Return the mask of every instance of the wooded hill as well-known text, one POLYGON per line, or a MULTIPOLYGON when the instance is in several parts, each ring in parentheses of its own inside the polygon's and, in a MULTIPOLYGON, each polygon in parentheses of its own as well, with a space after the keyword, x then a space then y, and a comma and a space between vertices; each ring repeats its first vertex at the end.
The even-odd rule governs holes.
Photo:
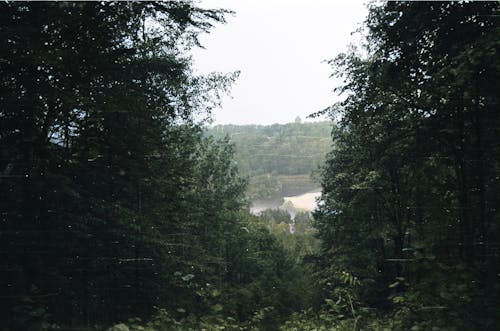
POLYGON ((221 139, 227 137, 229 141, 235 145, 235 160, 241 174, 249 177, 249 187, 247 193, 252 200, 271 200, 286 196, 301 194, 319 187, 319 182, 312 179, 311 175, 319 170, 319 166, 324 162, 327 153, 331 148, 331 140, 332 122, 302 122, 298 119, 295 123, 266 125, 219 125, 205 129, 208 135, 221 139))

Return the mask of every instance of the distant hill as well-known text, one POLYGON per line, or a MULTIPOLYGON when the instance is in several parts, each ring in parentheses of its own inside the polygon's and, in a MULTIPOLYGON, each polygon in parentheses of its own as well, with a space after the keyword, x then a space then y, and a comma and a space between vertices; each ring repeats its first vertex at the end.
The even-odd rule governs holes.
POLYGON ((286 196, 301 194, 319 187, 310 176, 324 160, 326 154, 331 148, 331 134, 332 126, 331 122, 296 123, 265 125, 219 125, 206 129, 207 134, 218 138, 227 137, 235 144, 236 152, 235 159, 242 174, 251 178, 248 193, 251 200, 266 200, 279 199, 286 196))

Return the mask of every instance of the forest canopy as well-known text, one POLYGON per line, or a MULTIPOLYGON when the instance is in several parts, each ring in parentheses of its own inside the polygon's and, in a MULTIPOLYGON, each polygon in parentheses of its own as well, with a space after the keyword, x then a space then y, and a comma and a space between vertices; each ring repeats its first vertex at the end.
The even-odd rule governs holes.
POLYGON ((325 298, 346 300, 344 312, 359 320, 357 325, 362 328, 363 315, 350 307, 376 308, 378 312, 390 312, 379 326, 397 330, 491 330, 498 328, 499 290, 499 203, 500 138, 499 87, 500 80, 498 2, 388 2, 381 5, 372 5, 366 22, 367 36, 364 50, 353 50, 330 61, 336 74, 345 81, 340 90, 347 98, 331 109, 331 116, 341 118, 339 130, 333 134, 334 146, 323 168, 321 208, 314 214, 323 249, 318 256, 317 269, 323 280, 325 298))
POLYGON ((168 1, 162 2, 7 2, 0 4, 0 83, 1 209, 0 248, 2 273, 0 307, 4 327, 10 330, 39 330, 109 324, 135 317, 148 317, 161 307, 179 316, 224 312, 246 320, 255 311, 287 298, 273 299, 274 291, 250 292, 246 300, 248 307, 230 303, 242 297, 237 292, 259 283, 280 290, 277 280, 284 278, 276 266, 282 264, 285 271, 291 268, 277 240, 259 226, 250 224, 250 216, 243 213, 245 181, 239 177, 232 157, 234 148, 226 142, 202 136, 200 117, 205 119, 235 78, 235 74, 198 76, 193 73, 187 50, 198 43, 197 35, 224 21, 225 11, 200 9, 189 2, 168 1), (268 265, 253 262, 260 253, 268 265))

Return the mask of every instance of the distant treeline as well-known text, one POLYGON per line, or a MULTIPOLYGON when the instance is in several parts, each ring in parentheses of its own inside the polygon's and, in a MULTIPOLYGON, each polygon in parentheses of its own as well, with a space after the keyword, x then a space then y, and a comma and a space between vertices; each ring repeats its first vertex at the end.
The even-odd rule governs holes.
POLYGON ((277 124, 267 126, 257 125, 218 125, 207 130, 209 134, 219 138, 226 136, 236 145, 236 152, 235 159, 242 174, 252 176, 265 174, 286 175, 292 175, 309 174, 323 162, 326 154, 331 149, 331 134, 332 126, 331 122, 297 123, 277 124))
POLYGON ((251 200, 263 200, 278 199, 283 196, 299 194, 316 188, 320 185, 311 180, 311 175, 324 162, 326 154, 331 148, 331 140, 332 122, 324 122, 302 123, 299 119, 294 123, 266 125, 218 125, 207 129, 207 134, 220 139, 226 137, 235 145, 235 160, 241 174, 249 177, 249 185, 247 193, 251 200))

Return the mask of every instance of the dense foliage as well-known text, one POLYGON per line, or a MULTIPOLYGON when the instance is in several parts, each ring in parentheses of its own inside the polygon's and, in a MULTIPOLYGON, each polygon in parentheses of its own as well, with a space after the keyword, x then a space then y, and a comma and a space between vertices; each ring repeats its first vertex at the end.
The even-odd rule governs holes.
POLYGON ((364 48, 343 54, 332 61, 337 75, 344 79, 344 101, 330 108, 332 118, 339 121, 329 140, 324 138, 331 132, 331 123, 296 123, 268 126, 216 126, 206 134, 204 126, 221 94, 227 91, 237 74, 198 76, 192 73, 188 50, 198 44, 197 35, 224 21, 225 11, 200 9, 188 1, 157 2, 5 2, 0 5, 0 311, 2 330, 17 331, 75 329, 112 331, 211 330, 496 330, 499 324, 500 272, 500 185, 499 40, 499 2, 388 2, 370 7, 364 48), (321 170, 322 200, 315 214, 297 213, 293 220, 285 210, 265 210, 259 217, 248 214, 247 186, 238 169, 253 182, 254 197, 271 196, 304 180, 321 162, 326 149, 331 149, 321 170))
POLYGON ((500 288, 499 275, 499 256, 500 152, 498 140, 500 136, 499 87, 500 80, 498 2, 390 2, 371 8, 367 22, 367 44, 365 49, 340 55, 332 63, 345 82, 341 90, 347 99, 331 109, 333 117, 341 118, 339 131, 334 134, 334 147, 323 169, 322 206, 315 215, 323 249, 317 260, 318 271, 323 280, 324 297, 333 305, 333 317, 341 320, 349 317, 359 329, 378 329, 368 322, 374 311, 386 316, 378 327, 393 330, 494 330, 498 328, 500 288))
POLYGON ((295 266, 278 240, 253 218, 243 213, 245 182, 238 175, 233 158, 233 147, 227 141, 204 137, 199 119, 206 118, 235 77, 231 75, 194 76, 186 51, 197 42, 197 34, 207 30, 216 22, 223 22, 224 11, 202 10, 188 2, 169 1, 165 2, 53 2, 45 3, 9 2, 0 4, 0 175, 0 228, 1 280, 0 311, 3 330, 41 330, 62 327, 105 325, 132 317, 148 317, 159 307, 181 319, 189 315, 225 314, 241 320, 251 319, 254 313, 272 305, 276 317, 295 308, 286 304, 295 266))

